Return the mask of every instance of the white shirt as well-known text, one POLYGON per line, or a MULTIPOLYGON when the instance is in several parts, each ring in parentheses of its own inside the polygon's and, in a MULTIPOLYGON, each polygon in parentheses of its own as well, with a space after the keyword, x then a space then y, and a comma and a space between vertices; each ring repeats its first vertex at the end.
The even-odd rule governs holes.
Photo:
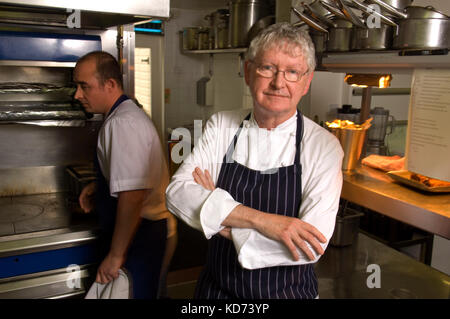
MULTIPOLYGON (((231 211, 241 203, 236 202, 228 192, 220 188, 210 191, 195 183, 191 173, 195 168, 208 169, 215 183, 217 182, 224 156, 240 124, 250 110, 241 110, 214 114, 207 123, 203 133, 193 151, 185 160, 173 177, 166 192, 167 206, 169 210, 191 226, 203 232, 208 239, 225 227, 220 225, 231 211)), ((342 185, 342 166, 343 151, 336 137, 304 116, 304 132, 301 144, 300 160, 302 167, 302 200, 298 217, 316 227, 327 238, 327 242, 321 246, 325 249, 333 233, 342 185)), ((232 157, 237 162, 251 169, 261 171, 283 166, 288 166, 294 164, 297 120, 297 114, 270 131, 259 128, 252 115, 249 120, 245 121, 232 157)), ((284 265, 298 265, 317 261, 320 256, 311 249, 316 256, 312 261, 299 249, 300 261, 295 261, 284 244, 270 239, 253 229, 232 228, 232 236, 240 264, 245 268, 252 269, 284 265)))
POLYGON ((169 181, 169 174, 158 135, 153 123, 143 110, 136 106, 132 100, 128 99, 120 104, 105 120, 100 130, 97 145, 97 153, 101 170, 109 184, 110 196, 117 197, 119 192, 144 189, 149 190, 144 200, 141 217, 152 220, 168 218, 168 238, 176 232, 176 220, 167 210, 165 203, 165 190, 169 181))

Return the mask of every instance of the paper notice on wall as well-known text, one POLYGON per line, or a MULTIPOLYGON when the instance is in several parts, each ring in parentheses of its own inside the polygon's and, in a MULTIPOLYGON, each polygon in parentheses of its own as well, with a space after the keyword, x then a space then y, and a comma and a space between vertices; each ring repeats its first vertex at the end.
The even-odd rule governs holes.
POLYGON ((430 177, 446 181, 450 181, 450 70, 432 70, 418 69, 414 71, 411 89, 411 95, 410 99, 408 129, 406 145, 406 166, 409 171, 421 174, 430 177))

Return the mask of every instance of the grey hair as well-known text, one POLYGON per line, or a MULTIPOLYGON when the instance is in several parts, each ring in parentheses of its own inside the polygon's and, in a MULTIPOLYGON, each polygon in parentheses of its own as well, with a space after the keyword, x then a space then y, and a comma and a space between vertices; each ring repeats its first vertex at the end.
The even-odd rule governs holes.
POLYGON ((316 66, 315 50, 314 45, 307 31, 299 29, 286 22, 280 22, 282 23, 273 24, 262 30, 251 42, 246 55, 246 61, 253 61, 261 52, 274 46, 279 48, 283 48, 284 52, 295 57, 295 49, 300 48, 304 58, 308 67, 308 72, 313 72, 316 66), (287 44, 287 48, 283 46, 287 44))

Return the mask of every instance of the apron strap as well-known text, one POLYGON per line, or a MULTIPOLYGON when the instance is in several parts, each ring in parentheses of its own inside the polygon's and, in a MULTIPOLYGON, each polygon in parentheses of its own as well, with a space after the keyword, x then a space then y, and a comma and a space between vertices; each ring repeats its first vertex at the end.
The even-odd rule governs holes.
MULTIPOLYGON (((300 165, 301 143, 303 137, 304 129, 303 121, 303 117, 300 111, 301 110, 297 110, 297 118, 296 141, 296 151, 294 163, 300 165)), ((249 113, 244 119, 241 123, 233 139, 233 141, 229 146, 225 155, 224 159, 225 163, 233 163, 232 155, 234 152, 237 142, 239 136, 242 130, 244 121, 248 121, 250 117, 251 113, 249 113)))
POLYGON ((303 116, 299 110, 297 110, 297 121, 296 140, 296 151, 295 158, 294 162, 300 165, 301 144, 301 143, 303 136, 304 131, 303 116))
POLYGON ((227 163, 233 163, 234 161, 232 158, 232 153, 233 155, 237 142, 237 140, 242 130, 243 125, 244 121, 248 121, 250 117, 251 113, 249 113, 244 119, 241 123, 233 139, 233 142, 231 143, 230 144, 224 158, 226 164, 227 163))

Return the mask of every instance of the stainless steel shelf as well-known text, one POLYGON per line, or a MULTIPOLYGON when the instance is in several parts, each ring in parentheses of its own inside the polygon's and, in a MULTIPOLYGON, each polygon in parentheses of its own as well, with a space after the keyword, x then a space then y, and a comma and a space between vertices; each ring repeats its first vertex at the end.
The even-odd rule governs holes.
POLYGON ((400 56, 398 51, 386 51, 378 52, 367 51, 365 52, 353 52, 331 53, 327 53, 322 56, 322 61, 321 66, 327 71, 348 73, 352 72, 363 73, 412 73, 413 70, 419 68, 426 68, 430 69, 437 68, 450 68, 450 55, 431 55, 409 56, 400 56))
POLYGON ((231 48, 229 49, 221 49, 201 50, 184 50, 182 51, 186 54, 206 54, 225 53, 245 53, 247 50, 247 48, 231 48))

